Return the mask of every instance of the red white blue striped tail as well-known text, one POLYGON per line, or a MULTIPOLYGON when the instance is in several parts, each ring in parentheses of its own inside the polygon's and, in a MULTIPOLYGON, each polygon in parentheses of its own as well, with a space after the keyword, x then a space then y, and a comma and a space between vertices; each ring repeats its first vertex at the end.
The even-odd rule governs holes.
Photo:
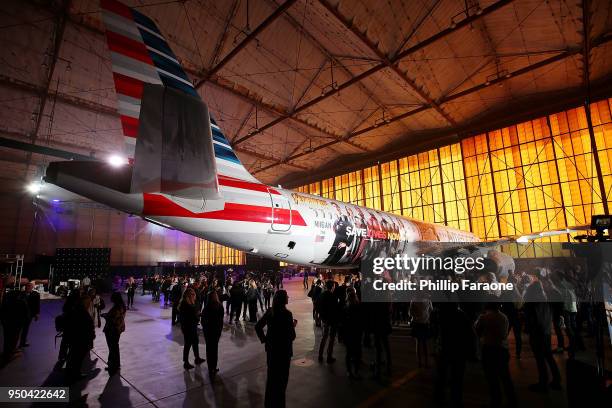
MULTIPOLYGON (((142 103, 143 87, 145 83, 161 85, 178 90, 195 97, 200 98, 175 55, 154 22, 148 17, 136 10, 116 0, 101 0, 102 15, 106 28, 107 42, 111 53, 112 69, 118 100, 118 106, 125 143, 125 153, 128 159, 134 159, 136 140, 138 136, 140 112, 142 103)), ((250 181, 257 181, 240 162, 215 120, 211 116, 211 126, 217 171, 220 175, 250 181)))

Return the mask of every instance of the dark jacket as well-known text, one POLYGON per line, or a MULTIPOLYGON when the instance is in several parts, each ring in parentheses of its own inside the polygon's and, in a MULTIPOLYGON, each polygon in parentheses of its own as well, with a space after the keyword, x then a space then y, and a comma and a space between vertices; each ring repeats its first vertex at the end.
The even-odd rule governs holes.
POLYGON ((93 341, 95 338, 95 328, 93 319, 87 310, 79 303, 75 308, 67 313, 66 320, 66 327, 63 334, 71 347, 87 348, 89 350, 93 348, 93 341))
POLYGON ((250 288, 247 290, 246 297, 248 302, 256 302, 259 296, 259 292, 258 292, 257 288, 248 287, 250 288))
POLYGON ((181 283, 177 283, 177 284, 173 286, 171 290, 170 297, 171 299, 173 304, 177 305, 180 303, 182 295, 182 285, 181 283))
POLYGON ((467 315, 453 303, 442 303, 437 306, 432 315, 432 326, 436 335, 436 348, 441 357, 446 359, 461 360, 465 360, 474 358, 476 353, 477 339, 473 326, 467 315))
POLYGON ((38 292, 34 290, 29 293, 25 292, 25 296, 28 308, 29 318, 33 318, 35 316, 40 314, 40 296, 38 292))
POLYGON ((549 304, 547 303, 548 299, 542 285, 538 280, 529 285, 525 294, 525 304, 523 308, 526 322, 527 329, 531 336, 549 336, 551 333, 552 313, 549 304))
POLYGON ((338 300, 334 293, 326 290, 320 296, 317 302, 317 311, 321 319, 326 323, 331 324, 335 324, 338 322, 340 311, 338 300))
POLYGON ((275 310, 270 307, 254 327, 261 342, 265 344, 266 352, 279 356, 291 357, 293 354, 292 344, 296 337, 292 313, 285 308, 275 310), (267 326, 267 332, 264 334, 263 328, 267 326))
POLYGON ((191 331, 196 330, 199 318, 195 303, 193 306, 185 301, 180 303, 179 312, 179 317, 182 331, 191 331))
POLYGON ((362 335, 364 326, 364 314, 360 303, 346 305, 344 309, 340 325, 340 333, 343 339, 348 340, 355 340, 355 338, 358 342, 362 335))
POLYGON ((238 304, 242 302, 245 296, 244 288, 243 288, 242 284, 238 283, 236 283, 231 289, 230 291, 231 301, 233 304, 238 304))
POLYGON ((201 321, 203 329, 205 336, 213 338, 218 337, 222 334, 223 324, 224 309, 221 303, 217 303, 215 304, 208 304, 204 309, 202 314, 201 321))

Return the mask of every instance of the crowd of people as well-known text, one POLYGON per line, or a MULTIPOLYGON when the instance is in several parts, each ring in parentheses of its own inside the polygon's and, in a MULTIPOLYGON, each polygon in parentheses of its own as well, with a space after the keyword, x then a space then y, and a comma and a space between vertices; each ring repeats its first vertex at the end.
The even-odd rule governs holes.
MULTIPOLYGON (((316 352, 320 364, 335 364, 336 343, 342 344, 347 375, 351 380, 362 380, 364 361, 363 348, 372 349, 372 360, 368 367, 372 377, 379 379, 392 373, 392 353, 389 338, 395 326, 409 327, 415 340, 415 356, 419 368, 429 368, 432 355, 434 360, 435 398, 441 403, 449 386, 452 405, 460 406, 463 398, 463 377, 469 361, 480 361, 488 385, 491 406, 502 406, 503 396, 510 407, 518 405, 509 363, 511 357, 522 359, 523 333, 527 332, 538 372, 538 382, 528 388, 536 392, 562 389, 561 375, 553 354, 567 352, 570 359, 585 347, 583 337, 592 330, 592 304, 586 301, 588 288, 578 266, 568 271, 552 271, 539 267, 527 273, 510 271, 501 275, 487 271, 479 278, 515 282, 515 291, 489 294, 486 301, 468 301, 459 297, 443 302, 431 301, 426 294, 407 302, 362 302, 362 282, 359 274, 347 274, 334 277, 333 273, 305 275, 303 288, 312 302, 313 329, 322 333, 316 352), (508 337, 513 332, 515 351, 510 353, 508 337)), ((60 367, 65 364, 68 379, 81 379, 80 366, 92 347, 97 327, 105 320, 103 331, 109 350, 107 371, 112 375, 120 369, 119 339, 125 328, 125 313, 134 306, 134 298, 138 286, 142 286, 142 296, 150 292, 152 301, 171 308, 171 324, 179 326, 184 339, 183 366, 186 371, 207 361, 209 377, 213 382, 219 370, 219 342, 225 325, 252 324, 266 351, 268 368, 265 405, 271 407, 284 407, 297 322, 288 309, 289 298, 282 286, 282 275, 251 272, 243 274, 203 272, 184 276, 152 276, 143 278, 140 284, 132 277, 121 283, 111 295, 111 309, 105 312, 104 300, 93 287, 82 284, 67 295, 62 314, 55 321, 58 332, 62 334, 58 362, 60 367), (205 358, 200 354, 199 325, 204 338, 205 358), (122 293, 127 294, 128 304, 124 303, 122 293)), ((26 347, 30 322, 37 319, 40 312, 40 299, 29 283, 23 291, 7 291, 2 301, 2 324, 4 328, 4 358, 10 360, 20 348, 26 347)))

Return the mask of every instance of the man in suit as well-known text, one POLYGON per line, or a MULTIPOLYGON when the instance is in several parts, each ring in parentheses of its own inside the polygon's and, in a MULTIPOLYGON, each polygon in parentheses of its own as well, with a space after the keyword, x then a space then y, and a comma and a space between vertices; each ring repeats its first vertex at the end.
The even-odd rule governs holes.
POLYGON ((29 329, 32 320, 33 318, 36 322, 39 318, 40 312, 40 296, 38 292, 34 290, 34 286, 33 282, 29 282, 25 288, 25 297, 27 305, 27 309, 28 313, 22 330, 21 336, 20 347, 29 347, 27 340, 29 329))

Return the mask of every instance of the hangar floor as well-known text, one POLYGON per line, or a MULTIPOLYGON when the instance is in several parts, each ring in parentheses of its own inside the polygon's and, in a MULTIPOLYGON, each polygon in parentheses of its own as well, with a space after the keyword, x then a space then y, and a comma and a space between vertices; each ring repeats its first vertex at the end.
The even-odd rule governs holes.
MULTIPOLYGON (((266 373, 264 349, 257 339, 252 324, 226 325, 220 344, 219 377, 214 385, 209 384, 206 363, 188 372, 182 368, 182 336, 179 328, 170 326, 170 311, 152 303, 149 295, 143 297, 138 294, 136 298, 136 309, 128 312, 126 324, 127 328, 120 341, 122 364, 121 374, 110 378, 104 369, 108 351, 100 328, 91 357, 89 377, 72 387, 70 394, 74 406, 107 407, 200 407, 204 406, 237 407, 263 406, 266 373)), ((288 407, 305 407, 432 406, 432 370, 418 370, 414 355, 414 341, 406 328, 395 328, 391 338, 394 371, 390 379, 376 381, 366 374, 362 380, 351 382, 346 376, 343 363, 344 346, 337 346, 335 352, 338 361, 332 365, 320 365, 316 360, 315 348, 320 338, 320 329, 314 329, 311 313, 311 303, 302 287, 301 280, 285 283, 290 299, 289 308, 299 321, 287 397, 288 407)), ((41 320, 32 324, 29 347, 22 356, 0 371, 0 385, 5 386, 57 386, 62 380, 62 373, 54 370, 57 354, 53 339, 55 334, 53 320, 61 308, 61 301, 49 300, 43 302, 41 320)), ((535 394, 527 390, 527 385, 536 382, 537 373, 532 355, 527 344, 522 360, 511 359, 511 370, 521 406, 562 407, 567 405, 564 391, 535 394)), ((488 396, 483 373, 479 363, 468 364, 465 385, 465 407, 488 407, 488 396)), ((369 362, 372 353, 365 348, 364 361, 369 362)), ((558 361, 564 378, 564 361, 558 361)), ((204 355, 204 345, 200 344, 201 354, 204 355)))

